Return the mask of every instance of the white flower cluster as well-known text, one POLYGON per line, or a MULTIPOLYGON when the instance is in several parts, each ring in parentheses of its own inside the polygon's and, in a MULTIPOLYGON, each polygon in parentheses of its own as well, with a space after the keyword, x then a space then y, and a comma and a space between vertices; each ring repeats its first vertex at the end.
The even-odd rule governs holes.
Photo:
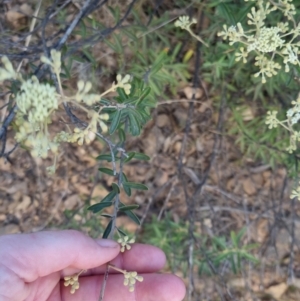
POLYGON ((297 148, 297 143, 300 142, 300 131, 296 131, 293 127, 300 119, 300 94, 297 99, 298 100, 292 101, 292 107, 286 112, 287 119, 282 121, 277 118, 277 111, 271 111, 267 112, 267 115, 265 123, 268 125, 269 129, 275 128, 279 125, 286 129, 290 134, 290 143, 286 150, 290 153, 294 152, 297 148))
POLYGON ((79 276, 83 273, 87 271, 85 270, 81 270, 80 272, 74 275, 70 276, 65 276, 64 279, 64 286, 66 286, 66 287, 70 285, 71 287, 70 293, 73 294, 74 294, 76 290, 78 290, 80 286, 79 281, 79 276))
POLYGON ((58 143, 51 141, 47 128, 47 124, 51 123, 51 119, 50 116, 52 112, 58 108, 58 101, 55 88, 47 84, 40 83, 36 77, 32 77, 31 79, 24 81, 21 85, 20 89, 15 98, 18 109, 16 116, 16 125, 18 126, 18 130, 16 133, 15 138, 18 142, 22 142, 31 149, 31 154, 35 157, 39 157, 46 158, 49 150, 50 150, 56 153, 58 149, 58 143))
POLYGON ((4 68, 0 68, 0 82, 6 80, 16 79, 18 77, 18 73, 16 72, 15 71, 12 64, 6 56, 3 56, 1 59, 2 64, 3 62, 4 68))
POLYGON ((284 65, 287 73, 290 69, 289 64, 300 65, 298 57, 300 43, 297 38, 300 34, 300 24, 296 25, 292 17, 296 14, 295 6, 291 4, 292 0, 280 0, 278 3, 261 0, 256 1, 257 8, 252 7, 251 12, 247 14, 249 25, 254 27, 246 32, 240 22, 235 26, 231 26, 223 25, 223 30, 217 35, 229 40, 230 45, 236 43, 240 43, 245 47, 240 47, 240 52, 236 54, 236 62, 242 59, 243 63, 247 63, 248 54, 253 51, 256 53, 255 64, 261 70, 254 75, 261 76, 262 82, 266 83, 266 77, 271 77, 277 74, 279 69, 284 65), (275 26, 268 26, 266 21, 269 14, 276 10, 280 10, 288 20, 292 20, 295 28, 290 28, 289 22, 279 23, 275 26))
POLYGON ((50 59, 43 55, 42 57, 41 55, 41 62, 42 62, 51 66, 53 71, 56 75, 60 75, 59 74, 61 70, 61 52, 54 49, 53 48, 50 52, 51 56, 51 59, 50 59))
POLYGON ((277 118, 277 113, 279 112, 275 111, 269 111, 268 110, 266 119, 265 123, 269 126, 269 129, 276 128, 279 122, 277 118))
POLYGON ((48 84, 44 84, 40 83, 36 77, 32 77, 32 78, 22 83, 20 88, 20 92, 16 96, 16 103, 19 109, 19 112, 27 116, 28 122, 33 123, 42 122, 48 118, 52 111, 58 108, 58 102, 56 92, 54 87, 48 84))
POLYGON ((125 286, 129 286, 129 291, 132 292, 134 291, 134 288, 136 281, 142 282, 143 281, 143 277, 139 275, 138 275, 136 271, 130 272, 125 271, 124 276, 124 284, 125 286))
POLYGON ((197 23, 196 19, 192 18, 190 21, 190 18, 187 16, 180 16, 177 21, 173 24, 177 27, 180 27, 182 29, 188 29, 192 24, 196 24, 197 23))
POLYGON ((128 74, 123 77, 119 74, 118 74, 116 78, 117 80, 117 85, 116 83, 115 87, 123 88, 126 94, 128 95, 130 94, 131 86, 130 82, 131 76, 128 74))
POLYGON ((300 97, 297 97, 299 98, 295 101, 292 101, 292 103, 293 107, 288 110, 286 116, 287 114, 287 117, 290 121, 292 125, 296 124, 300 118, 300 97))
POLYGON ((81 102, 82 101, 88 105, 90 106, 101 100, 101 96, 97 94, 88 94, 92 87, 92 83, 88 81, 86 82, 85 82, 81 80, 77 82, 78 91, 76 95, 75 94, 75 99, 77 102, 81 102))
POLYGON ((192 25, 197 23, 197 21, 195 18, 191 18, 191 20, 188 16, 184 15, 185 16, 181 16, 174 22, 175 27, 179 27, 184 30, 188 31, 190 35, 200 42, 204 44, 207 48, 209 46, 202 40, 200 36, 196 35, 190 28, 192 25))
MULTIPOLYGON (((81 102, 88 106, 92 106, 101 100, 102 96, 114 91, 118 88, 122 88, 128 96, 131 92, 131 78, 128 74, 123 77, 119 74, 117 77, 117 83, 113 83, 111 87, 101 94, 96 94, 90 93, 92 86, 91 82, 78 81, 77 86, 78 89, 76 94, 69 97, 64 95, 60 76, 61 68, 61 52, 54 49, 50 51, 51 57, 42 56, 40 61, 50 66, 56 77, 57 81, 58 93, 56 92, 56 88, 46 83, 40 83, 35 76, 25 81, 19 73, 15 71, 12 64, 7 57, 3 56, 1 60, 4 67, 0 67, 0 81, 18 79, 21 84, 19 90, 15 95, 15 99, 17 110, 15 121, 17 128, 15 137, 18 142, 29 148, 33 156, 38 157, 46 158, 49 150, 55 153, 55 164, 59 145, 63 142, 75 142, 81 145, 84 143, 90 143, 94 138, 100 127, 103 132, 107 132, 108 127, 104 121, 110 120, 108 114, 101 114, 102 105, 96 110, 95 106, 91 109, 81 105, 81 102), (86 128, 75 127, 73 131, 68 127, 69 133, 64 131, 57 133, 53 139, 48 131, 48 126, 52 121, 53 114, 62 102, 68 102, 74 104, 85 112, 90 120, 86 128)), ((49 172, 53 172, 56 164, 48 168, 49 172)), ((124 245, 127 249, 129 245, 124 245)))
POLYGON ((277 27, 273 27, 267 28, 263 27, 260 31, 259 36, 255 39, 254 37, 254 43, 249 45, 253 50, 257 49, 259 51, 265 53, 276 51, 277 48, 281 48, 283 45, 285 41, 281 38, 279 34, 281 31, 281 29, 277 27))
POLYGON ((132 244, 136 241, 135 240, 134 238, 130 239, 129 238, 128 236, 123 236, 125 237, 121 237, 118 239, 118 243, 122 244, 121 245, 121 252, 125 252, 125 250, 130 250, 131 248, 130 244, 132 244))

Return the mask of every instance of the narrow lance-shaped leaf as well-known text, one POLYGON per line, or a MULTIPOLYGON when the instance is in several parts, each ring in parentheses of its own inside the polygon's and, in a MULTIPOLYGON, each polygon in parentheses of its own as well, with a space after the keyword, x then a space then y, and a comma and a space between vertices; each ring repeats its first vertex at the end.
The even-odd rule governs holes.
POLYGON ((112 229, 112 219, 108 224, 103 234, 102 238, 107 238, 109 235, 112 229))
POLYGON ((133 210, 138 208, 140 206, 136 204, 132 204, 134 205, 126 205, 122 207, 119 208, 119 211, 124 212, 129 210, 133 210))
POLYGON ((123 231, 121 229, 117 228, 117 230, 121 235, 126 236, 128 235, 123 231))
POLYGON ((134 157, 134 159, 143 160, 147 161, 150 160, 150 157, 142 153, 135 152, 134 157))
POLYGON ((124 188, 124 186, 126 186, 133 189, 144 190, 148 190, 148 187, 145 185, 140 183, 130 182, 124 182, 122 183, 124 188))
POLYGON ((114 133, 118 126, 120 122, 121 116, 122 115, 121 110, 117 110, 116 113, 115 113, 110 126, 109 133, 112 134, 114 133))
POLYGON ((129 114, 128 116, 130 121, 130 126, 131 134, 134 136, 138 136, 140 133, 140 127, 137 119, 133 114, 129 114))
POLYGON ((123 142, 126 140, 126 136, 125 131, 121 128, 119 128, 118 132, 120 141, 123 142))
POLYGON ((230 264, 231 262, 231 267, 234 274, 238 273, 237 272, 237 269, 235 260, 234 256, 236 255, 232 253, 229 258, 230 264))
POLYGON ((117 194, 118 193, 114 190, 113 190, 103 198, 100 203, 105 202, 109 202, 113 200, 113 199, 117 194))
POLYGON ((120 193, 120 188, 116 183, 112 183, 112 187, 114 191, 118 194, 120 193))
POLYGON ((114 171, 112 169, 106 168, 101 168, 97 169, 101 172, 102 172, 109 175, 114 176, 114 171))
MULTIPOLYGON (((132 220, 137 224, 140 225, 140 221, 138 217, 133 212, 129 210, 130 211, 125 211, 125 214, 132 220)), ((122 207, 126 207, 125 206, 121 201, 119 205, 119 209, 120 211, 122 207)))
MULTIPOLYGON (((131 188, 127 186, 125 186, 123 185, 123 188, 125 192, 127 195, 128 196, 130 197, 131 195, 131 188)), ((122 174, 122 184, 124 184, 126 182, 128 182, 128 180, 125 174, 123 172, 122 174)))
POLYGON ((101 202, 97 204, 95 204, 89 207, 88 210, 93 211, 91 212, 96 213, 102 210, 107 207, 110 207, 112 204, 111 200, 110 202, 101 202))
POLYGON ((233 231, 231 231, 230 234, 232 243, 235 248, 238 248, 238 243, 236 233, 233 231))
POLYGON ((151 91, 151 89, 152 88, 148 87, 144 89, 140 97, 136 103, 137 106, 148 96, 151 91))
POLYGON ((137 224, 139 225, 141 224, 139 219, 136 215, 136 214, 131 211, 125 211, 125 214, 132 220, 137 224))
POLYGON ((135 154, 135 152, 130 152, 127 154, 128 156, 124 161, 124 163, 126 163, 130 161, 134 158, 135 154))
POLYGON ((102 161, 101 160, 109 161, 108 162, 112 161, 112 157, 111 154, 103 154, 98 156, 97 155, 96 160, 102 161))
POLYGON ((108 214, 101 214, 101 216, 108 218, 112 218, 112 215, 108 214))

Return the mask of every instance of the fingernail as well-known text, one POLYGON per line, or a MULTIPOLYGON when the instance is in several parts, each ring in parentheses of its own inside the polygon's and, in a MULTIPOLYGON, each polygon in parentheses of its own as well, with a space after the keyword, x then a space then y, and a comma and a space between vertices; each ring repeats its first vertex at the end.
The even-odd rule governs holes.
POLYGON ((99 239, 101 240, 96 240, 96 241, 101 247, 110 248, 114 248, 118 247, 119 244, 116 242, 112 240, 108 239, 99 239))

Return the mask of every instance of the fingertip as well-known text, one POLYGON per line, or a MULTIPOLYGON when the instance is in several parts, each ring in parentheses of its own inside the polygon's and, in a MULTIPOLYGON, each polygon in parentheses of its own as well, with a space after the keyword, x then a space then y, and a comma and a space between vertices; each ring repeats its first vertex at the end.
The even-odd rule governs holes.
POLYGON ((186 292, 186 288, 185 284, 182 279, 175 275, 173 275, 171 276, 175 278, 172 280, 174 283, 174 287, 176 287, 176 291, 177 299, 173 299, 171 300, 176 300, 181 301, 185 298, 186 292))
POLYGON ((122 255, 122 264, 121 266, 125 269, 132 269, 132 263, 134 263, 134 269, 141 270, 145 273, 153 272, 158 271, 164 267, 166 263, 166 256, 164 252, 159 248, 151 245, 141 244, 138 243, 133 245, 130 251, 128 252, 125 251, 122 255))
POLYGON ((155 301, 153 300, 168 301, 170 300, 175 301, 181 301, 184 299, 186 291, 185 286, 182 280, 178 277, 174 275, 170 274, 149 274, 144 276, 144 282, 138 283, 136 293, 136 300, 155 301))

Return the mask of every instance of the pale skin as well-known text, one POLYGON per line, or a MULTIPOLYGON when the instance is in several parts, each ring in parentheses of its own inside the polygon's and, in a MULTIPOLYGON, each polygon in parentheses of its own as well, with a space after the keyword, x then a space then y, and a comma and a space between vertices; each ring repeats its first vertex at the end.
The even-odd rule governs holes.
POLYGON ((138 282, 135 286, 135 292, 129 292, 128 287, 123 285, 123 275, 115 271, 111 270, 108 277, 103 301, 181 301, 185 294, 185 287, 181 279, 171 274, 156 273, 164 266, 166 258, 163 252, 154 246, 139 244, 133 244, 131 250, 120 254, 120 245, 110 240, 95 240, 77 231, 70 230, 62 231, 48 231, 29 234, 17 234, 0 236, 0 301, 98 301, 104 272, 108 262, 123 270, 135 271, 144 278, 143 282, 138 282), (83 269, 88 270, 79 277, 80 287, 74 294, 70 294, 70 286, 65 287, 63 283, 63 277, 77 273, 83 269))

